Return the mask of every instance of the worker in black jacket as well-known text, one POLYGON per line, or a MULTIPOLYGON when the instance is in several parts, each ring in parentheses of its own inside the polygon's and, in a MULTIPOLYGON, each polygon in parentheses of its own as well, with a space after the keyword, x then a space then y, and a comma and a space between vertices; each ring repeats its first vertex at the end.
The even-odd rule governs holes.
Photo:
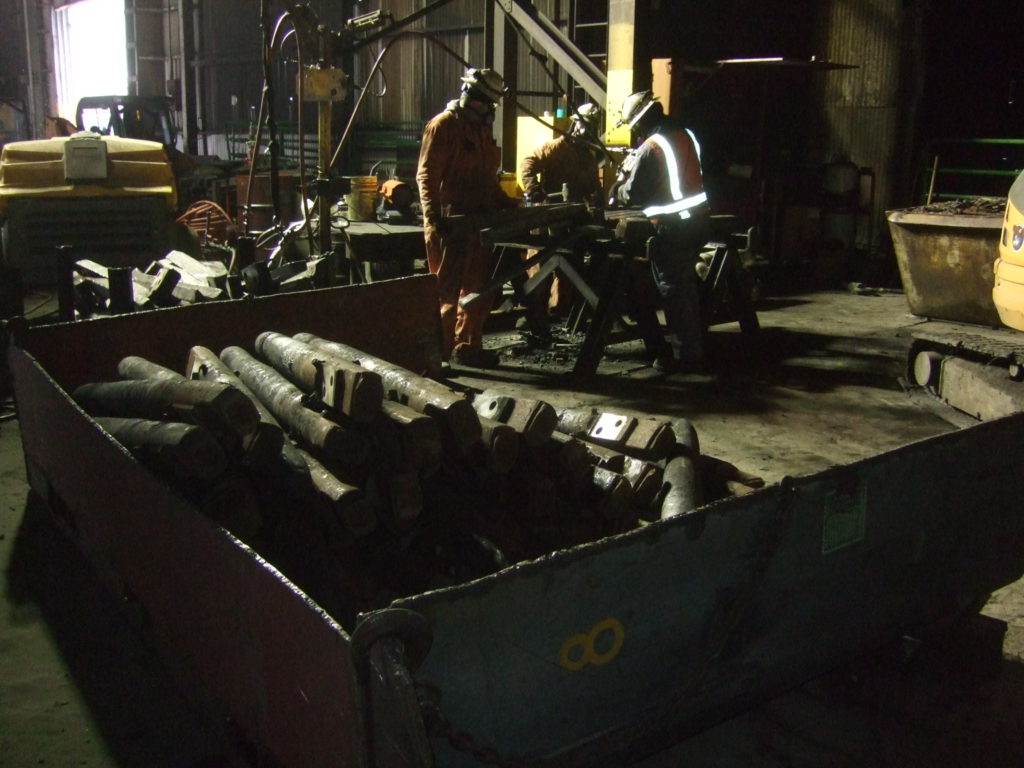
POLYGON ((655 355, 655 368, 668 372, 701 369, 704 361, 703 339, 704 327, 700 311, 698 264, 702 248, 709 239, 709 206, 703 183, 698 145, 693 134, 676 120, 666 115, 651 91, 640 91, 629 96, 623 103, 620 125, 629 125, 637 148, 628 156, 612 189, 610 203, 640 208, 653 225, 655 234, 648 243, 648 255, 655 285, 661 297, 667 329, 667 341, 660 350, 651 350, 655 355))

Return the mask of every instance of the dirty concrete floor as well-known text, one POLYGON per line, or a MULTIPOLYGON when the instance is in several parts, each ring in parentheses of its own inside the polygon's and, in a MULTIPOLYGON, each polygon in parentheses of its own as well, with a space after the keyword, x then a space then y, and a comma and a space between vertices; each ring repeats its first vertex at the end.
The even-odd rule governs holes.
MULTIPOLYGON (((972 422, 900 383, 910 330, 924 321, 909 315, 902 294, 863 295, 838 291, 764 300, 758 311, 762 330, 756 339, 745 339, 733 323, 714 327, 709 339, 709 373, 664 376, 644 364, 636 341, 612 345, 594 378, 572 376, 572 345, 527 349, 518 333, 495 326, 486 344, 502 352, 502 367, 493 371, 453 368, 450 373, 454 385, 480 389, 492 386, 531 393, 557 406, 585 404, 689 418, 697 429, 702 451, 772 482, 856 460, 972 422)), ((0 565, 3 571, 3 601, 0 613, 0 766, 239 766, 248 764, 234 750, 227 727, 206 721, 173 684, 118 603, 108 597, 74 547, 51 529, 28 492, 22 467, 17 419, 0 421, 0 565)), ((1024 582, 996 592, 980 618, 943 646, 912 653, 890 648, 766 703, 636 764, 648 768, 672 766, 993 766, 1024 765, 1024 582)))

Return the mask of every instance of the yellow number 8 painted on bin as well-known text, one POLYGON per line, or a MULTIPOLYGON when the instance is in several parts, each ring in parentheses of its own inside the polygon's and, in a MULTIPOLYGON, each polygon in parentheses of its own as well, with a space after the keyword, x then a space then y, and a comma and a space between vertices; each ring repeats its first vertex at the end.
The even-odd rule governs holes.
POLYGON ((573 635, 564 642, 559 655, 559 665, 570 671, 578 671, 589 665, 601 666, 611 661, 620 653, 625 637, 625 631, 621 622, 610 617, 594 625, 588 633, 573 635), (612 643, 606 650, 598 652, 596 645, 599 637, 606 633, 611 633, 612 643))

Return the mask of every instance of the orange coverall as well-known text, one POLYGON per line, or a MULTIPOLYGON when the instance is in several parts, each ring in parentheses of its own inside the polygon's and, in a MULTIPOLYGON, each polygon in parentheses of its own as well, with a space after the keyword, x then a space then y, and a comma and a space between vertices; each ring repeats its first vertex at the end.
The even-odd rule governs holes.
POLYGON ((501 189, 498 175, 501 163, 501 152, 494 139, 490 124, 467 115, 453 100, 445 110, 430 120, 424 129, 417 173, 417 180, 425 225, 425 239, 428 270, 438 278, 443 343, 442 356, 447 360, 456 344, 463 343, 481 348, 484 324, 493 302, 491 297, 483 297, 466 310, 458 306, 459 298, 476 291, 491 277, 494 259, 490 250, 482 247, 477 232, 453 233, 443 223, 443 216, 492 212, 518 204, 501 189))

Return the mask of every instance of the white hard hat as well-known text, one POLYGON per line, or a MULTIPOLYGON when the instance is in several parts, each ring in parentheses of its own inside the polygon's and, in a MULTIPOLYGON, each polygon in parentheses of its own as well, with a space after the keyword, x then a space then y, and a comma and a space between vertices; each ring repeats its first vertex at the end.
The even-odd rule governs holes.
POLYGON ((601 107, 589 102, 582 105, 575 111, 571 117, 577 134, 586 134, 596 136, 599 132, 602 115, 601 107))
POLYGON ((495 103, 507 94, 508 90, 501 75, 493 69, 485 68, 476 68, 470 67, 460 79, 463 83, 463 91, 473 91, 495 103))
POLYGON ((621 110, 621 119, 617 122, 616 127, 627 125, 631 130, 646 113, 659 102, 650 90, 636 92, 628 96, 624 101, 621 110))

